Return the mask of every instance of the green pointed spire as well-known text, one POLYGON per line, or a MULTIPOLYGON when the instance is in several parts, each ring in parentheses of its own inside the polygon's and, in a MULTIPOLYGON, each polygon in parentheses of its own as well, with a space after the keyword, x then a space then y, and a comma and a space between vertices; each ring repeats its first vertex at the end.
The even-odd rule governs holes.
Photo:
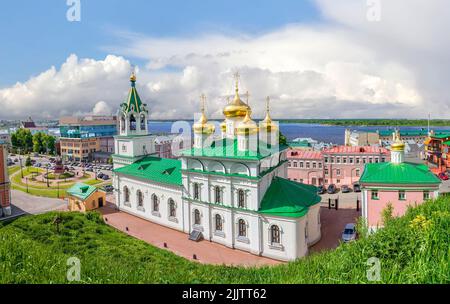
POLYGON ((134 112, 140 113, 143 109, 143 105, 138 93, 137 92, 135 84, 136 84, 136 76, 134 72, 133 72, 130 78, 131 83, 131 87, 129 92, 128 97, 125 103, 126 105, 125 111, 128 112, 132 112, 134 109, 134 112))

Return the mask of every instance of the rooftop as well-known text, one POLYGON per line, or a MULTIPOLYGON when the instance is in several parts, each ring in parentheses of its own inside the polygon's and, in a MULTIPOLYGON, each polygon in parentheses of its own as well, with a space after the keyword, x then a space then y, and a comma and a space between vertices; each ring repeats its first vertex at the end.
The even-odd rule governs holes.
POLYGON ((307 185, 299 183, 278 177, 275 177, 265 194, 261 203, 259 213, 270 215, 286 217, 302 217, 307 213, 310 207, 321 202, 321 197, 317 193, 317 187, 311 185, 307 185))
POLYGON ((440 183, 440 181, 429 169, 426 165, 405 162, 397 164, 389 162, 384 163, 374 163, 366 164, 364 171, 360 179, 360 183, 377 184, 401 185, 416 184, 430 184, 435 185, 440 183))
POLYGON ((184 156, 223 158, 234 159, 259 160, 265 158, 278 152, 287 149, 288 147, 284 145, 271 146, 259 140, 259 145, 256 150, 242 151, 238 151, 238 146, 237 139, 223 139, 212 142, 211 147, 206 147, 201 149, 197 148, 193 148, 180 152, 184 156))
POLYGON ((381 147, 373 146, 336 146, 338 147, 334 147, 324 150, 323 153, 326 154, 387 154, 390 152, 386 149, 381 147))
POLYGON ((149 156, 139 160, 130 165, 120 168, 114 170, 116 173, 128 175, 150 180, 166 184, 178 185, 182 185, 181 170, 181 161, 173 159, 168 159, 156 157, 149 156))
POLYGON ((85 200, 92 194, 96 191, 97 191, 97 188, 83 183, 78 183, 73 186, 67 190, 67 194, 74 196, 83 200, 85 200))
POLYGON ((322 153, 319 151, 307 151, 297 150, 293 150, 288 153, 288 157, 290 158, 303 159, 314 159, 318 160, 322 159, 322 153))

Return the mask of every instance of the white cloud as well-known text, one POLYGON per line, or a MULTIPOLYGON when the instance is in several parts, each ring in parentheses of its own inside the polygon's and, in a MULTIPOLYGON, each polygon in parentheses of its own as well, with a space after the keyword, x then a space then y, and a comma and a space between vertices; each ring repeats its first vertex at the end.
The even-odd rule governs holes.
POLYGON ((111 115, 113 112, 110 105, 109 105, 104 101, 100 101, 96 103, 92 111, 93 114, 96 115, 111 115))
MULTIPOLYGON (((147 60, 146 66, 141 68, 138 77, 138 89, 143 100, 148 103, 152 119, 191 117, 199 107, 199 95, 204 92, 208 97, 208 110, 211 116, 219 118, 227 97, 233 94, 233 71, 241 71, 241 91, 250 90, 250 103, 256 116, 262 117, 265 96, 271 96, 274 116, 295 118, 326 117, 425 117, 429 110, 436 116, 445 117, 450 104, 447 89, 450 78, 450 40, 446 39, 450 21, 450 11, 445 0, 381 0, 381 22, 367 21, 367 2, 363 0, 315 0, 325 20, 314 24, 293 24, 260 35, 206 34, 190 38, 176 37, 155 38, 133 33, 121 34, 126 43, 109 48, 111 53, 147 60)), ((130 64, 125 58, 110 55, 101 61, 79 59, 72 54, 59 71, 53 67, 28 81, 0 91, 0 104, 12 117, 34 115, 51 116, 90 111, 94 108, 115 110, 126 95, 130 64)))

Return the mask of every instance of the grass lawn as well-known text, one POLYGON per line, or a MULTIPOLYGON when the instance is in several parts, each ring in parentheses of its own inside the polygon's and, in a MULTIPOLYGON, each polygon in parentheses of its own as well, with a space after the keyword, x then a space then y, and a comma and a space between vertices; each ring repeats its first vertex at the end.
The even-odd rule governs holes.
POLYGON ((8 167, 8 175, 10 176, 16 172, 20 171, 20 166, 10 166, 12 167, 8 167))
POLYGON ((388 221, 386 228, 368 237, 361 230, 362 238, 354 242, 339 246, 336 250, 318 253, 297 261, 277 266, 257 268, 248 268, 204 265, 186 260, 168 251, 154 247, 142 241, 133 238, 105 224, 98 213, 92 212, 85 214, 64 212, 22 217, 0 228, 0 284, 17 283, 66 283, 67 259, 75 256, 81 260, 81 283, 210 283, 221 284, 234 283, 239 284, 250 283, 254 284, 267 283, 369 283, 367 276, 369 258, 378 257, 381 263, 381 283, 450 283, 449 247, 450 231, 450 198, 441 198, 434 202, 428 202, 414 209, 410 209, 405 217, 388 221), (59 232, 54 222, 55 217, 59 217, 61 221, 59 232))

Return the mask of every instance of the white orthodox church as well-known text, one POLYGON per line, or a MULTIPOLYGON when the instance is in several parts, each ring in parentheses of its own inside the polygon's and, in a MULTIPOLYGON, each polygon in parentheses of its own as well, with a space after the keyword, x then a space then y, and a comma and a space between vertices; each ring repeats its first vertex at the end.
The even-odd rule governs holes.
POLYGON ((115 137, 114 172, 114 184, 117 206, 120 210, 139 217, 186 233, 193 240, 205 240, 220 243, 228 247, 275 259, 289 261, 307 255, 309 247, 321 238, 319 197, 314 186, 301 184, 287 179, 286 147, 278 143, 278 125, 271 120, 268 104, 266 118, 258 124, 251 117, 252 111, 247 102, 241 101, 237 79, 234 99, 223 110, 225 119, 217 133, 214 125, 207 120, 204 107, 204 96, 201 118, 193 124, 194 145, 182 151, 179 159, 164 159, 153 156, 155 136, 151 135, 147 125, 148 109, 141 101, 135 87, 136 79, 134 73, 131 77, 131 87, 127 101, 121 105, 119 113, 120 126, 119 135, 115 137))

